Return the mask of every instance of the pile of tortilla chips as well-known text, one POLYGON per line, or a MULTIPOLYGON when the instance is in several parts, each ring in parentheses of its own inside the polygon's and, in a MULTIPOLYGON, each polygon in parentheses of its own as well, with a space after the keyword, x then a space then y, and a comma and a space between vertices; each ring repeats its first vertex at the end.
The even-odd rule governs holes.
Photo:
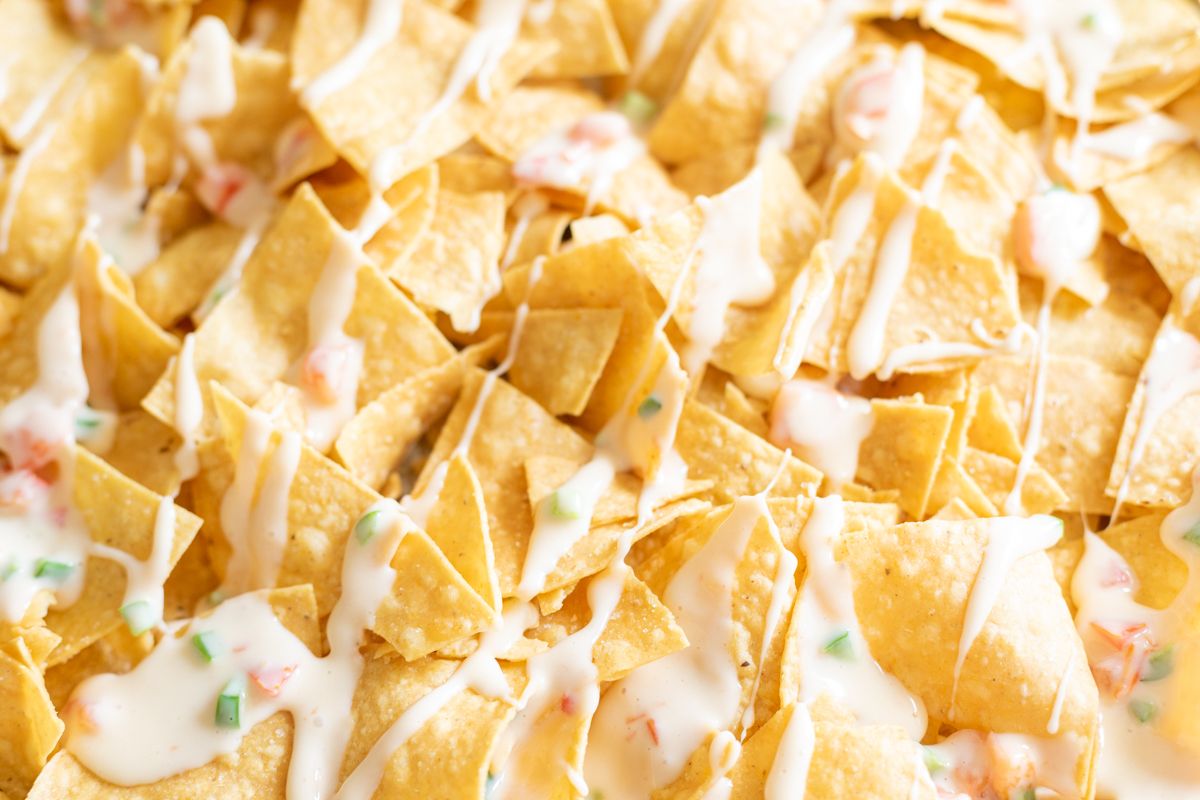
POLYGON ((88 397, 51 467, 24 465, 0 411, 0 592, 26 568, 53 576, 53 562, 25 565, 29 482, 62 490, 91 542, 74 597, 43 583, 28 605, 0 614, 0 798, 315 798, 288 787, 297 722, 282 711, 241 729, 221 757, 136 785, 75 753, 81 738, 104 735, 104 715, 81 712, 76 687, 108 672, 130 680, 163 639, 193 635, 218 605, 253 592, 318 659, 337 646, 329 629, 365 513, 392 498, 408 516, 390 564, 396 578, 359 634, 360 667, 336 789, 395 728, 415 720, 369 788, 335 797, 641 800, 645 798, 1200 798, 1200 525, 1174 545, 1158 535, 1168 511, 1193 508, 1200 430, 1200 7, 1178 0, 892 0, 0 0, 0 409, 45 389, 65 352, 83 365, 88 397), (1138 651, 1134 684, 1173 658, 1169 707, 1126 706, 1076 624, 1080 559, 1104 544, 1124 560, 1112 581, 1149 609, 1169 609, 1178 645, 1138 651), (680 684, 631 720, 627 763, 597 753, 607 706, 650 664, 691 658, 710 638, 678 598, 724 593, 728 638, 705 663, 730 679, 736 702, 679 753, 669 705, 711 683, 680 684), (815 689, 800 607, 818 568, 849 576, 849 611, 870 653, 824 653, 870 659, 923 708, 923 732, 856 714, 855 685, 815 689), (1096 235, 1062 279, 1032 270, 1018 230, 1030 200, 1060 192, 1095 210, 1096 235), (425 712, 421 703, 488 654, 488 639, 518 606, 534 615, 521 636, 493 656, 507 693, 469 685, 425 712), (571 507, 562 487, 614 446, 614 424, 663 425, 627 453, 594 503, 571 507), (539 655, 564 652, 600 625, 581 661, 598 702, 568 692, 545 703, 539 655), (743 498, 766 492, 759 516, 702 595, 679 588, 726 540, 743 498), (547 514, 586 522, 528 592, 528 562, 547 514), (989 517, 1057 516, 1062 538, 1017 553, 989 517), (162 615, 147 626, 130 613, 134 571, 161 564, 162 615), (811 543, 823 497, 846 501, 823 568, 811 543), (75 299, 80 348, 51 348, 61 298, 75 299), (598 598, 624 562, 630 567, 608 612, 598 598), (1164 764, 1175 771, 1160 784, 1129 780, 1164 764), (640 777, 609 781, 600 764, 640 777))

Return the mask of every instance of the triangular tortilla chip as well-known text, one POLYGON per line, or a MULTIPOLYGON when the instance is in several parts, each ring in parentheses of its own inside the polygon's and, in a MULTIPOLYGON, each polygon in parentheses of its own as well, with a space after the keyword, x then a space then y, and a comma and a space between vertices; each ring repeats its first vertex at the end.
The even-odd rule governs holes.
POLYGON ((458 454, 450 459, 445 481, 427 524, 427 533, 481 599, 499 613, 501 600, 498 582, 496 578, 492 548, 487 526, 487 515, 479 482, 464 455, 458 454))

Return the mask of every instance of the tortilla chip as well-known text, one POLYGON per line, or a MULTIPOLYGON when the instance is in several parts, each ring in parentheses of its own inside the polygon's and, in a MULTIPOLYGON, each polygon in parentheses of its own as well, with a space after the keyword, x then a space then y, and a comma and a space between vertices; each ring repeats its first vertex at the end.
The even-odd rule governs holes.
MULTIPOLYGON (((312 584, 322 616, 330 612, 340 592, 343 554, 347 539, 361 514, 381 497, 305 444, 288 491, 287 536, 275 585, 282 586, 312 584)), ((491 612, 424 532, 405 522, 407 527, 391 563, 397 574, 392 593, 379 605, 374 628, 407 657, 417 658, 454 640, 481 630, 492 618, 491 612)), ((214 383, 210 388, 231 462, 237 463, 247 423, 248 409, 222 387, 214 383)), ((214 552, 214 565, 222 572, 227 560, 227 547, 214 552)))
POLYGON ((37 778, 64 730, 64 726, 57 715, 43 681, 42 675, 22 642, 16 639, 15 653, 0 651, 0 707, 6 710, 0 716, 0 741, 5 743, 0 749, 0 791, 23 797, 37 778))
MULTIPOLYGON (((465 143, 484 124, 489 104, 469 89, 443 112, 418 129, 422 114, 430 110, 444 89, 460 53, 473 31, 466 22, 422 0, 406 3, 398 36, 378 49, 352 81, 316 102, 305 103, 319 128, 340 154, 363 176, 372 175, 377 186, 384 187, 465 143), (411 76, 408 80, 396 82, 395 75, 411 76)), ((359 35, 360 20, 367 3, 344 4, 338 0, 305 3, 298 18, 292 45, 292 75, 297 84, 306 87, 347 52, 359 35)), ((550 52, 545 46, 518 41, 498 63, 490 90, 501 97, 550 52)))
MULTIPOLYGON (((805 796, 815 798, 854 797, 895 800, 933 797, 913 772, 920 761, 917 746, 899 728, 877 725, 859 725, 839 719, 819 716, 829 702, 822 702, 811 712, 814 735, 813 750, 808 768, 805 796)), ((730 774, 733 784, 730 800, 755 800, 762 797, 766 781, 773 768, 784 763, 779 744, 798 706, 791 705, 781 709, 744 744, 740 757, 730 774)))
MULTIPOLYGON (((115 786, 96 776, 65 750, 60 752, 46 765, 29 795, 32 800, 49 800, 68 796, 113 800, 167 800, 192 795, 198 787, 222 786, 224 796, 237 800, 285 796, 293 724, 287 712, 279 712, 250 729, 242 741, 234 757, 217 759, 201 767, 178 774, 149 785, 132 787, 115 786)), ((314 599, 308 586, 274 590, 263 595, 280 621, 313 652, 319 651, 320 636, 314 599)))
MULTIPOLYGON (((1005 334, 1021 321, 1008 275, 994 257, 967 249, 941 213, 925 205, 918 210, 911 255, 904 281, 888 310, 881 351, 882 360, 898 348, 930 339, 955 342, 976 341, 971 329, 973 322, 994 334, 1005 334)), ((829 333, 828 345, 820 350, 832 350, 828 356, 820 351, 814 363, 841 372, 848 371, 847 342, 860 316, 873 277, 877 247, 907 198, 901 183, 886 173, 877 186, 873 218, 838 276, 833 296, 837 298, 836 319, 829 333)), ((830 193, 830 215, 834 213, 866 179, 867 163, 861 156, 852 168, 836 181, 830 193)), ((904 371, 921 371, 920 365, 899 368, 904 371)), ((939 362, 938 369, 945 369, 947 365, 939 362)))
MULTIPOLYGON (((238 290, 224 297, 195 334, 195 371, 202 385, 216 379, 242 401, 254 402, 302 356, 308 346, 307 305, 333 244, 336 224, 308 186, 302 186, 269 229, 248 262, 238 290), (236 360, 227 358, 232 351, 241 354, 236 360)), ((355 301, 344 327, 346 334, 364 341, 363 367, 358 386, 357 405, 362 405, 404 378, 452 356, 452 348, 421 313, 372 266, 365 262, 358 268, 355 301)), ((174 366, 165 372, 142 403, 146 410, 169 424, 174 414, 174 366)))
POLYGON ((478 326, 478 315, 486 301, 500 289, 498 266, 504 245, 505 200, 502 194, 494 192, 463 195, 441 189, 437 196, 437 209, 430 227, 409 259, 391 263, 388 275, 407 291, 419 305, 447 313, 456 330, 472 330, 478 326))
MULTIPOLYGON (((569 128, 584 116, 604 110, 602 99, 585 90, 562 87, 538 87, 519 87, 498 104, 495 112, 478 134, 479 142, 491 152, 513 163, 540 139, 548 134, 569 128)), ((598 208, 618 214, 627 224, 634 225, 641 219, 677 209, 685 203, 685 197, 672 184, 662 167, 647 154, 642 154, 613 176, 610 185, 594 199, 598 208)), ((546 192, 567 204, 578 206, 588 197, 592 186, 581 186, 571 190, 561 189, 546 192)))
POLYGON ((509 376, 513 385, 533 398, 553 415, 577 415, 583 412, 616 342, 621 322, 621 311, 617 309, 547 309, 533 311, 528 315, 509 376))
MULTIPOLYGON (((418 659, 451 643, 488 629, 496 620, 498 612, 472 588, 428 535, 421 531, 404 515, 399 516, 403 534, 390 564, 396 573, 391 593, 384 598, 377 609, 371 630, 380 635, 406 660, 418 659)), ((461 564, 468 560, 455 551, 451 557, 461 564)), ((472 575, 477 580, 485 578, 490 586, 494 576, 472 575)))
POLYGON ((1022 445, 1014 425, 1007 415, 1004 398, 1000 394, 995 385, 987 385, 980 389, 967 431, 967 440, 972 447, 1001 456, 1015 462, 1020 460, 1022 452, 1022 445))
MULTIPOLYGON (((1068 510, 1080 510, 1090 513, 1109 513, 1112 499, 1105 494, 1106 475, 1117 454, 1122 421, 1135 385, 1134 378, 1116 374, 1085 359, 1051 355, 1046 368, 1046 386, 1042 434, 1036 460, 1054 479, 1066 496, 1066 505, 1056 506, 1068 510)), ((1027 362, 1017 358, 999 357, 990 359, 980 365, 972 377, 973 385, 993 387, 1004 399, 1007 418, 1015 423, 1022 416, 1025 392, 1030 376, 1027 362)), ((988 482, 975 475, 982 485, 988 482)))
POLYGON ((622 73, 628 69, 628 62, 607 2, 603 0, 564 0, 555 3, 548 18, 543 21, 527 19, 522 31, 523 39, 554 48, 554 53, 536 66, 530 76, 536 78, 562 78, 589 77, 622 73))
POLYGON ((1105 186, 1104 193, 1125 222, 1168 288, 1178 296, 1189 281, 1200 275, 1195 256, 1194 233, 1190 223, 1200 211, 1200 200, 1189 189, 1200 176, 1200 151, 1188 146, 1152 168, 1105 186))
MULTIPOLYGON (((456 694, 390 757, 376 793, 395 798, 421 798, 445 796, 450 787, 464 796, 484 796, 488 763, 496 738, 513 714, 513 706, 502 698, 489 698, 468 689, 456 694)), ((368 660, 356 692, 353 706, 354 726, 342 768, 343 779, 363 760, 372 745, 401 714, 451 676, 459 662, 430 658, 407 662, 393 656, 368 660)), ((523 671, 509 668, 504 673, 515 693, 524 685, 523 671)))
POLYGON ((879 665, 923 699, 932 719, 953 721, 956 727, 1043 735, 1065 669, 1072 671, 1061 709, 1061 736, 1076 744, 1079 755, 1074 771, 1078 786, 1087 787, 1096 728, 1099 699, 1069 613, 1047 559, 1040 552, 1017 560, 1005 577, 1002 588, 964 662, 953 709, 950 705, 953 672, 966 608, 984 553, 993 523, 984 519, 955 522, 937 521, 904 524, 891 529, 844 533, 836 550, 854 575, 855 605, 863 632, 879 665))
MULTIPOLYGON (((511 596, 517 585, 532 524, 532 513, 525 490, 524 462, 535 455, 559 455, 582 462, 591 455, 591 446, 567 426, 553 418, 534 401, 506 382, 495 380, 479 414, 477 429, 466 450, 468 459, 479 480, 488 514, 488 524, 502 596, 511 596)), ((418 481, 415 496, 420 497, 437 465, 446 460, 459 444, 469 417, 486 378, 479 370, 470 370, 458 399, 438 438, 433 451, 418 481)))
POLYGON ((389 473, 399 465, 413 446, 437 421, 445 417, 453 406, 468 367, 477 365, 485 353, 468 350, 458 357, 445 361, 406 378, 362 407, 343 429, 334 445, 334 455, 354 476, 377 490, 382 486, 389 473))
POLYGON ((245 232, 223 221, 216 220, 190 229, 163 248, 158 257, 133 278, 138 304, 155 323, 163 327, 173 327, 199 305, 231 262, 243 241, 245 232))
POLYGON ((948 407, 905 401, 876 399, 871 402, 872 428, 860 447, 856 478, 878 489, 890 488, 899 490, 898 503, 905 512, 917 520, 924 517, 950 429, 953 413, 948 407))
POLYGON ((427 533, 472 589, 498 614, 501 609, 501 597, 495 572, 493 552, 487 526, 487 517, 481 487, 465 456, 457 454, 450 459, 445 481, 427 524, 427 533))
MULTIPOLYGON (((97 63, 96 68, 88 70, 77 97, 58 119, 27 146, 20 158, 29 160, 23 171, 20 162, 9 173, 2 203, 7 212, 0 223, 0 279, 13 286, 26 289, 40 276, 68 262, 74 251, 76 236, 84 222, 88 204, 87 194, 90 184, 117 157, 141 106, 141 73, 138 59, 128 51, 97 63), (43 152, 54 153, 54 158, 38 158, 43 152)), ((6 24, 6 31, 20 31, 19 23, 6 24)), ((60 56, 67 67, 73 62, 70 56, 60 56)), ((12 2, 15 14, 25 2, 12 2)), ((53 51, 53 39, 43 43, 53 51)))
POLYGON ((174 495, 180 490, 180 476, 174 460, 175 453, 181 441, 175 431, 141 409, 135 409, 120 414, 113 443, 103 454, 106 461, 120 472, 160 495, 174 495))
POLYGON ((778 470, 779 474, 770 492, 771 496, 815 495, 822 476, 818 470, 779 449, 700 403, 690 401, 685 404, 674 445, 689 467, 689 476, 696 479, 710 479, 715 483, 709 493, 718 501, 729 502, 737 497, 756 493, 766 487, 778 470))
POLYGON ((127 276, 104 255, 96 241, 89 238, 81 241, 74 259, 76 285, 80 295, 80 315, 82 331, 93 364, 98 364, 103 374, 88 374, 93 394, 99 389, 110 394, 119 409, 133 409, 149 391, 179 348, 179 342, 152 322, 133 299, 133 287, 127 276))
MULTIPOLYGON (((1173 507, 1181 505, 1190 494, 1192 472, 1197 462, 1197 433, 1192 422, 1200 408, 1200 396, 1194 393, 1184 396, 1163 412, 1152 428, 1144 433, 1145 440, 1141 457, 1136 464, 1132 463, 1134 441, 1140 430, 1149 421, 1143 419, 1147 401, 1146 372, 1136 381, 1121 430, 1106 488, 1107 495, 1115 498, 1126 479, 1128 483, 1125 500, 1131 504, 1159 507, 1173 507)), ((1175 326, 1169 316, 1163 323, 1164 330, 1175 326)), ((1176 333, 1191 338, 1189 333, 1176 333)), ((1188 346, 1194 346, 1197 342, 1191 341, 1188 346)))
MULTIPOLYGON (((1005 500, 1016 484, 1017 464, 997 455, 969 447, 964 451, 961 461, 963 467, 996 508, 1004 508, 1005 500)), ((1021 507, 1029 514, 1047 513, 1069 506, 1069 498, 1051 474, 1039 464, 1033 463, 1021 488, 1021 507)))
MULTIPOLYGON (((102 460, 78 446, 75 451, 74 503, 93 540, 124 551, 139 559, 146 559, 151 553, 156 516, 161 497, 122 475, 102 460)), ((121 565, 96 557, 88 557, 82 594, 74 604, 62 609, 51 609, 46 616, 46 625, 64 640, 48 658, 51 665, 64 662, 96 640, 123 624, 119 609, 123 601, 125 574, 121 565)), ((200 528, 200 519, 188 511, 175 506, 175 532, 168 560, 173 566, 200 528)))

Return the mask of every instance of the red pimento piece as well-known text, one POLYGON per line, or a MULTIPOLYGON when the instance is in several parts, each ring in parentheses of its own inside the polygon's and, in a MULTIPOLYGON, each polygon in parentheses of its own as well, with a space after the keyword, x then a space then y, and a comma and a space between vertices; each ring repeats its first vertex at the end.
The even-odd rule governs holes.
POLYGON ((240 165, 232 163, 222 163, 205 169, 196 185, 196 193, 202 204, 214 214, 223 217, 236 196, 242 191, 253 178, 250 172, 240 165))
POLYGON ((48 489, 48 484, 36 475, 33 471, 26 469, 18 469, 0 474, 0 509, 19 511, 26 511, 33 507, 40 498, 44 496, 48 489))
POLYGON ((338 400, 345 373, 350 361, 349 347, 338 345, 318 345, 310 350, 304 357, 301 367, 301 379, 302 388, 323 403, 332 404, 338 400))
POLYGON ((272 697, 278 696, 283 687, 297 669, 297 664, 289 665, 263 665, 249 672, 249 676, 260 689, 268 695, 272 697))
POLYGON ((569 693, 564 693, 560 700, 560 708, 562 712, 567 715, 573 715, 577 709, 577 705, 573 696, 569 693))
POLYGON ((659 737, 654 718, 647 718, 645 724, 650 737, 655 746, 659 746, 659 737))
POLYGON ((1150 653, 1155 649, 1156 643, 1149 627, 1143 623, 1108 623, 1092 622, 1091 627, 1116 653, 1092 665, 1092 670, 1100 689, 1116 699, 1127 697, 1139 681, 1150 653))
POLYGON ((1101 588, 1126 587, 1132 587, 1133 583, 1133 576, 1127 567, 1120 560, 1114 559, 1107 565, 1105 573, 1100 582, 1101 588))
POLYGON ((631 129, 628 118, 621 114, 614 112, 603 112, 589 115, 575 123, 567 134, 569 139, 580 142, 585 142, 601 147, 606 147, 630 135, 631 129))

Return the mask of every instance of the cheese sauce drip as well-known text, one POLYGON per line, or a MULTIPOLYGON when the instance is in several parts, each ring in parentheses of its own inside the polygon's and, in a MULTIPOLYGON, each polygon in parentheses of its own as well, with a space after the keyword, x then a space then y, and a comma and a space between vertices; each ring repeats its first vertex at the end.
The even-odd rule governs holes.
POLYGON ((484 409, 498 379, 510 369, 516 358, 528 314, 532 292, 542 274, 544 259, 538 257, 532 264, 529 271, 525 297, 516 309, 504 359, 492 369, 486 372, 457 443, 449 457, 435 467, 427 483, 419 496, 407 495, 402 502, 403 508, 419 527, 425 528, 429 516, 438 500, 451 460, 455 454, 468 454, 484 409))
POLYGON ((616 800, 645 797, 679 776, 689 756, 708 739, 734 726, 743 692, 731 654, 732 618, 736 568, 759 521, 775 527, 763 494, 736 499, 730 512, 695 555, 681 566, 665 589, 663 599, 688 637, 689 646, 638 669, 609 689, 597 710, 591 726, 585 769, 589 786, 616 800))
POLYGON ((397 174, 397 161, 408 147, 421 136, 464 95, 468 87, 474 82, 476 95, 481 102, 489 105, 492 100, 491 84, 495 71, 518 37, 526 9, 527 0, 479 0, 473 18, 475 28, 459 53, 444 87, 432 106, 423 112, 404 141, 377 152, 370 166, 370 184, 379 191, 392 185, 403 174, 397 174))
POLYGON ((366 263, 359 244, 352 236, 335 227, 330 250, 308 302, 308 347, 296 369, 298 382, 302 390, 306 429, 305 438, 318 451, 325 452, 357 409, 357 390, 363 366, 364 346, 362 340, 351 337, 343 331, 356 297, 358 269, 366 263))
POLYGON ((357 79, 376 52, 395 38, 400 29, 403 17, 403 0, 368 0, 359 35, 350 48, 336 61, 313 79, 301 92, 300 98, 308 108, 313 109, 320 105, 323 100, 348 86, 357 79))
POLYGON ((703 214, 703 222, 696 246, 693 305, 686 331, 688 341, 681 354, 683 364, 689 375, 698 376, 725 334, 725 315, 732 305, 756 305, 768 301, 776 288, 773 272, 761 255, 759 237, 762 199, 762 172, 755 167, 746 178, 715 197, 699 197, 696 202, 703 214))
POLYGON ((217 757, 235 752, 250 728, 280 711, 289 711, 296 728, 287 777, 287 797, 302 800, 333 796, 346 746, 352 731, 351 701, 364 665, 359 650, 364 630, 372 625, 376 609, 396 580, 390 561, 405 532, 412 529, 393 502, 386 500, 367 510, 384 514, 377 533, 365 542, 354 535, 348 536, 342 570, 342 593, 329 618, 326 630, 330 652, 318 658, 284 626, 261 595, 248 594, 223 602, 208 616, 192 620, 186 627, 164 637, 151 654, 125 675, 98 675, 82 682, 72 696, 68 751, 104 780, 124 786, 145 785, 209 763, 217 757), (233 695, 238 704, 234 721, 220 719, 220 698, 233 695))
POLYGON ((5 562, 0 563, 0 613, 7 622, 20 622, 39 592, 49 592, 57 606, 70 606, 82 591, 90 534, 72 503, 76 430, 81 421, 86 421, 88 385, 83 365, 79 307, 73 283, 68 283, 48 309, 37 330, 37 377, 34 384, 0 410, 0 447, 8 461, 8 468, 0 473, 0 548, 5 562), (56 471, 56 477, 42 477, 56 471))
POLYGON ((1020 206, 1014 219, 1013 241, 1019 268, 1024 274, 1041 279, 1044 284, 1036 321, 1036 348, 1031 365, 1032 375, 1025 402, 1022 450, 1013 487, 1004 502, 1004 512, 1009 515, 1022 515, 1024 511, 1022 496, 1025 481, 1034 464, 1040 447, 1044 413, 1051 318, 1054 301, 1079 266, 1098 246, 1101 234, 1100 208, 1092 196, 1053 188, 1029 198, 1020 206))
POLYGON ((590 214, 598 202, 607 196, 616 176, 645 153, 646 147, 626 116, 616 111, 601 111, 584 116, 570 126, 551 133, 536 141, 519 156, 512 166, 512 175, 522 185, 587 192, 583 215, 590 214))
POLYGON ((1200 342, 1189 332, 1179 329, 1169 316, 1164 322, 1154 341, 1150 355, 1143 367, 1139 382, 1143 388, 1143 402, 1136 423, 1134 436, 1126 462, 1126 468, 1115 498, 1112 519, 1118 518, 1129 490, 1132 477, 1144 454, 1146 447, 1162 416, 1187 396, 1200 393, 1200 342))
POLYGON ((873 427, 873 415, 870 401, 838 391, 829 381, 798 378, 784 384, 775 396, 771 411, 770 439, 777 445, 794 448, 802 460, 812 464, 822 471, 835 489, 854 480, 861 446, 873 427))
POLYGON ((793 613, 792 626, 800 632, 798 640, 802 701, 809 702, 824 694, 850 710, 860 722, 899 725, 912 738, 918 740, 924 734, 927 718, 923 703, 908 691, 898 679, 885 671, 871 655, 869 646, 860 628, 854 606, 853 579, 847 566, 835 560, 833 548, 837 537, 845 527, 845 510, 841 498, 835 495, 817 499, 801 534, 801 544, 806 560, 805 578, 793 613))
POLYGON ((831 65, 852 46, 856 38, 855 29, 849 18, 852 4, 849 0, 831 0, 825 6, 816 25, 800 44, 783 69, 772 81, 768 90, 763 132, 758 146, 757 157, 760 162, 769 151, 787 151, 792 149, 796 129, 803 102, 807 94, 831 65))
POLYGON ((1075 622, 1085 645, 1092 672, 1101 690, 1101 741, 1097 785, 1101 796, 1146 798, 1152 800, 1190 796, 1200 790, 1200 769, 1193 754, 1171 739, 1166 731, 1171 722, 1194 714, 1179 683, 1182 670, 1195 667, 1178 662, 1195 654, 1186 643, 1200 596, 1200 548, 1194 543, 1200 526, 1200 471, 1193 474, 1191 500, 1168 514, 1159 528, 1162 545, 1186 564, 1189 576, 1180 592, 1167 607, 1158 611, 1135 602, 1139 579, 1125 560, 1097 534, 1085 533, 1085 551, 1072 579, 1071 590, 1078 609, 1075 622))
POLYGON ((1025 39, 1023 46, 1010 55, 1013 62, 1035 57, 1041 64, 1044 74, 1044 92, 1048 101, 1045 119, 1047 135, 1054 131, 1055 119, 1051 106, 1065 104, 1075 117, 1077 125, 1070 162, 1065 168, 1071 172, 1080 148, 1086 144, 1094 111, 1096 94, 1102 79, 1124 35, 1123 23, 1114 0, 1064 0, 1049 4, 1028 0, 1008 0, 1015 11, 1025 39))
POLYGON ((248 170, 236 164, 220 162, 210 135, 201 123, 228 116, 237 104, 237 92, 233 61, 235 45, 223 23, 215 17, 203 16, 189 34, 191 47, 175 105, 176 137, 187 157, 176 162, 177 180, 182 180, 189 159, 201 172, 196 188, 199 198, 216 216, 244 230, 232 257, 193 315, 197 321, 204 320, 222 297, 238 287, 242 272, 264 231, 277 203, 268 188, 248 170))
POLYGON ((1048 549, 1061 540, 1063 529, 1062 521, 1047 515, 1037 515, 1029 518, 1004 517, 987 519, 984 524, 987 539, 982 560, 973 582, 967 604, 955 662, 949 716, 953 720, 959 680, 965 660, 999 597, 1008 574, 1018 560, 1048 549))
POLYGON ((274 587, 280 569, 288 536, 288 500, 291 483, 301 456, 301 439, 292 431, 280 434, 278 445, 268 454, 272 430, 269 417, 257 409, 250 409, 247 414, 233 481, 220 502, 220 517, 222 532, 232 549, 221 590, 225 595, 238 594, 254 589, 274 587))

